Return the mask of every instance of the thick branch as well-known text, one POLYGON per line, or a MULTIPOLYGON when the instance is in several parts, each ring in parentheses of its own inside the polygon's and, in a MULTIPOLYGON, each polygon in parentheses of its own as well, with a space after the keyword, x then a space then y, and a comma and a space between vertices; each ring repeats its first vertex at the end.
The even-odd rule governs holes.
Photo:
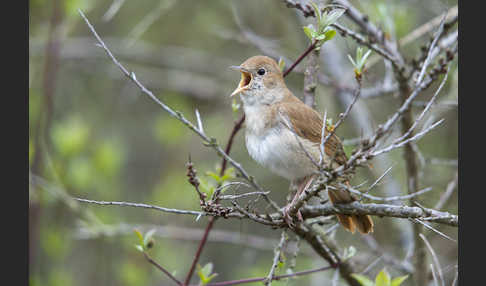
POLYGON ((302 215, 306 218, 335 214, 358 215, 372 215, 384 217, 409 218, 415 218, 448 225, 458 227, 459 224, 457 215, 454 215, 447 212, 442 212, 431 209, 416 207, 402 206, 383 204, 376 204, 372 203, 368 204, 362 204, 357 202, 353 202, 348 204, 324 205, 320 205, 306 206, 301 209, 302 215))

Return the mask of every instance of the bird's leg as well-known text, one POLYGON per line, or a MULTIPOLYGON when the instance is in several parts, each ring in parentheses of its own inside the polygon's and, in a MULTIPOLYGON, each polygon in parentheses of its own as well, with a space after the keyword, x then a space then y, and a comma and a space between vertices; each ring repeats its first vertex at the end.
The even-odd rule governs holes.
MULTIPOLYGON (((293 207, 297 200, 300 196, 302 192, 308 188, 311 184, 313 182, 314 176, 310 176, 305 178, 304 178, 299 185, 298 189, 295 195, 290 203, 285 206, 283 210, 284 218, 284 219, 289 226, 292 226, 292 219, 289 214, 291 207, 293 207)), ((297 210, 297 216, 299 220, 299 221, 303 221, 303 218, 301 213, 300 210, 297 210)))

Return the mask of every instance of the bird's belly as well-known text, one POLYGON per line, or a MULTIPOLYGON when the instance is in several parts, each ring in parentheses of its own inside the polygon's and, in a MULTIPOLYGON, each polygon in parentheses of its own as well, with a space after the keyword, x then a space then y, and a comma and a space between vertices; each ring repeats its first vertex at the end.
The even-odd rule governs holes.
MULTIPOLYGON (((272 128, 259 135, 247 132, 246 137, 246 143, 247 149, 251 157, 260 164, 268 168, 273 172, 282 177, 292 180, 304 177, 310 175, 316 170, 315 166, 299 144, 295 135, 289 130, 285 128, 272 128)), ((319 162, 319 152, 318 145, 306 139, 300 139, 302 146, 306 149, 308 154, 313 157, 315 162, 319 162)))

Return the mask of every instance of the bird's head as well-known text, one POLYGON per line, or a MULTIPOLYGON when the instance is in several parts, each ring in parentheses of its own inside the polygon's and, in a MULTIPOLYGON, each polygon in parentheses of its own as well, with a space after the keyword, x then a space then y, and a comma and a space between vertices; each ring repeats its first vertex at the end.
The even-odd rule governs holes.
POLYGON ((240 66, 231 66, 230 68, 241 72, 241 79, 238 86, 230 96, 233 96, 239 93, 245 103, 249 101, 268 102, 272 100, 278 99, 278 94, 281 93, 282 89, 286 89, 282 73, 276 61, 266 56, 254 56, 244 61, 240 66))

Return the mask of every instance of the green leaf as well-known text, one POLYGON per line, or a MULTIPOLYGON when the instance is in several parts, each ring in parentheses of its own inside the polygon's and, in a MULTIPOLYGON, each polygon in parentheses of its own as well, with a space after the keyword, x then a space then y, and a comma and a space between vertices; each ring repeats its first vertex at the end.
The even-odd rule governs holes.
POLYGON ((217 174, 211 171, 207 171, 206 174, 207 175, 209 176, 219 183, 220 182, 222 181, 222 178, 217 174))
POLYGON ((387 273, 385 268, 376 276, 375 281, 375 286, 391 286, 391 282, 389 274, 387 273))
POLYGON ((142 245, 144 245, 144 240, 143 236, 140 231, 139 231, 135 229, 134 231, 137 236, 139 239, 140 245, 144 246, 142 245))
POLYGON ((312 40, 313 40, 313 37, 316 33, 316 31, 314 30, 312 25, 311 24, 308 26, 304 26, 303 28, 304 32, 309 39, 312 40))
POLYGON ((370 279, 363 275, 359 274, 351 274, 351 276, 355 279, 363 286, 375 286, 374 284, 370 279))
POLYGON ((328 41, 332 39, 336 35, 336 31, 331 29, 329 30, 324 33, 326 41, 328 41))
POLYGON ((395 277, 391 282, 391 286, 400 286, 403 281, 405 281, 408 277, 408 275, 404 275, 404 276, 395 277))
POLYGON ((213 264, 210 262, 205 265, 205 266, 201 268, 201 267, 198 263, 197 268, 198 266, 198 271, 197 273, 201 280, 201 284, 204 285, 205 285, 211 281, 211 280, 219 274, 215 273, 212 273, 213 268, 213 264))

